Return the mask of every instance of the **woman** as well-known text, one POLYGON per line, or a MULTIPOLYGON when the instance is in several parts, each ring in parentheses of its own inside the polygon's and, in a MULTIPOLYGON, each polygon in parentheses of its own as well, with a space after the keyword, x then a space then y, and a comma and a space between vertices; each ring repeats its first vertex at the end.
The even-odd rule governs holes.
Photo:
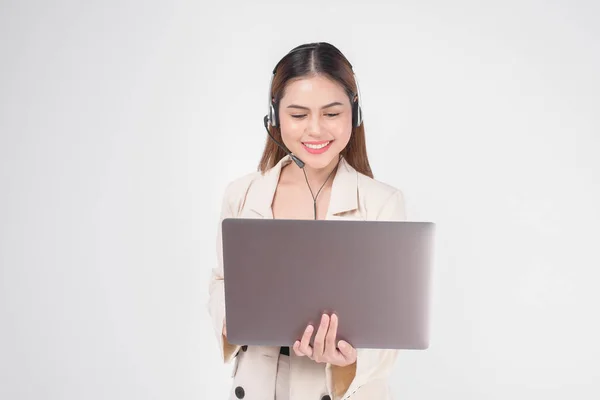
MULTIPOLYGON (((367 155, 358 88, 351 64, 338 49, 327 43, 313 43, 296 47, 280 61, 273 71, 270 93, 270 111, 264 122, 269 136, 257 171, 231 182, 224 195, 221 218, 349 219, 370 220, 405 220, 404 200, 402 191, 373 179, 367 155)), ((318 327, 308 326, 303 336, 292 347, 235 346, 228 343, 225 319, 221 234, 219 230, 218 239, 219 264, 211 274, 209 307, 224 363, 234 362, 233 373, 234 381, 229 399, 266 400, 335 400, 351 398, 358 400, 390 399, 388 379, 397 355, 397 350, 355 349, 344 341, 336 341, 337 326, 344 323, 334 315, 324 315, 318 327), (314 335, 314 348, 309 344, 314 335)))

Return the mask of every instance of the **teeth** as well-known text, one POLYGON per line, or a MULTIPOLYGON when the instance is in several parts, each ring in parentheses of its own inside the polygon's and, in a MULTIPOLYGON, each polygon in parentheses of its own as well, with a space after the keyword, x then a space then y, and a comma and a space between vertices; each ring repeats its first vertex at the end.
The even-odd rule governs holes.
POLYGON ((317 144, 319 145, 313 144, 304 143, 305 146, 312 149, 320 149, 325 147, 331 142, 325 142, 327 143, 317 144))

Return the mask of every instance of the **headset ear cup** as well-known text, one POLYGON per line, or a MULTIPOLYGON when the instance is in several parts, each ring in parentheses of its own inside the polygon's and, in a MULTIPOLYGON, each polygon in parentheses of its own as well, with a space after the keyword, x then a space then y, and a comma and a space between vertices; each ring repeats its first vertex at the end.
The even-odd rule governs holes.
POLYGON ((276 127, 278 126, 278 122, 276 106, 272 103, 271 103, 269 111, 269 118, 271 126, 276 127))
POLYGON ((274 110, 274 119, 276 122, 276 126, 279 127, 279 103, 274 103, 272 106, 274 110))
POLYGON ((352 112, 352 123, 355 128, 360 126, 361 120, 361 114, 360 116, 361 111, 357 101, 353 101, 352 112))

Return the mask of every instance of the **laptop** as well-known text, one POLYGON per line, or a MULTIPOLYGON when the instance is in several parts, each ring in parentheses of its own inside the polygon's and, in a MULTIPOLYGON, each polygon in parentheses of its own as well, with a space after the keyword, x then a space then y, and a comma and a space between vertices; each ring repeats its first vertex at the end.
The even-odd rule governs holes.
MULTIPOLYGON (((392 221, 308 220, 227 218, 222 221, 223 261, 226 319, 228 342, 239 345, 290 346, 300 339, 308 323, 318 328, 322 313, 336 313, 339 321, 337 340, 345 340, 356 348, 387 349, 427 349, 429 345, 431 287, 435 226, 433 222, 392 221)), ((317 328, 310 339, 312 344, 317 328)))

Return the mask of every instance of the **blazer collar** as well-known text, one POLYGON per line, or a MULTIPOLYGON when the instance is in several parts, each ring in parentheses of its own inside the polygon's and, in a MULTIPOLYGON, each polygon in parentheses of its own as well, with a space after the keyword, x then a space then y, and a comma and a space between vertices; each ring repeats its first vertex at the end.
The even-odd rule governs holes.
MULTIPOLYGON (((354 210, 358 208, 358 172, 342 157, 340 161, 332 183, 330 202, 327 214, 327 218, 342 213, 354 210)), ((247 195, 246 204, 248 208, 259 216, 265 218, 273 218, 272 208, 272 204, 282 168, 292 162, 291 157, 285 156, 272 168, 259 177, 251 186, 247 195)))

